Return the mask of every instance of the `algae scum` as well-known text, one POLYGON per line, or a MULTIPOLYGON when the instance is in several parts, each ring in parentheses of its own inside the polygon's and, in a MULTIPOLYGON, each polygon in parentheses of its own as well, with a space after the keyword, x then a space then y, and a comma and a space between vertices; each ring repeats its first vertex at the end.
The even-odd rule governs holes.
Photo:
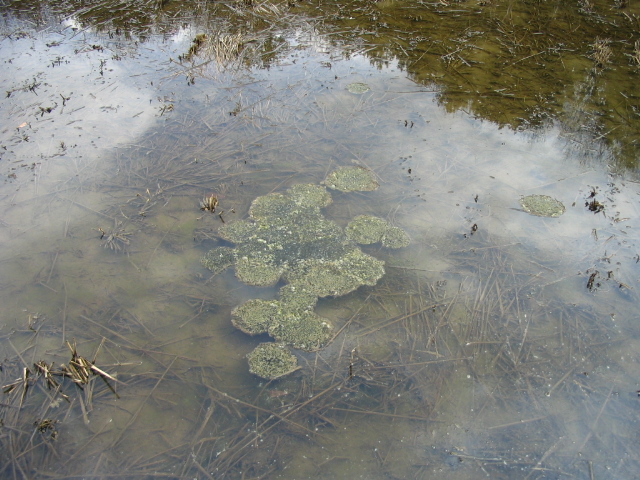
POLYGON ((559 217, 565 212, 566 208, 561 202, 547 195, 528 195, 520 199, 520 203, 524 211, 532 215, 544 217, 559 217))
MULTIPOLYGON (((334 222, 324 217, 321 210, 333 201, 324 185, 301 184, 290 187, 284 194, 272 193, 255 199, 250 207, 249 220, 226 224, 219 229, 221 239, 237 244, 235 248, 223 246, 212 249, 202 259, 202 264, 216 274, 234 264, 237 279, 251 286, 272 286, 282 279, 287 283, 280 289, 279 300, 252 299, 235 308, 232 313, 232 324, 249 335, 268 334, 276 340, 277 344, 263 343, 248 355, 251 372, 264 378, 273 379, 287 374, 297 369, 297 361, 286 346, 307 351, 319 350, 332 338, 333 329, 329 321, 315 313, 314 309, 319 297, 345 295, 364 285, 374 286, 384 274, 384 262, 362 252, 358 245, 380 242, 388 248, 400 248, 408 245, 410 240, 404 231, 379 218, 365 215, 356 217, 344 230, 334 222)), ((371 172, 361 167, 343 167, 330 174, 324 183, 330 188, 342 191, 370 191, 378 187, 371 172)))

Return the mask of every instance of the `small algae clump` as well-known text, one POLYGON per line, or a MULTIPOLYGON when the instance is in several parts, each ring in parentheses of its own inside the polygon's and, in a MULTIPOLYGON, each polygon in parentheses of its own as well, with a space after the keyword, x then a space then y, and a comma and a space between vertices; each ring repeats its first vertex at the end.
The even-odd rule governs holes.
POLYGON ((221 238, 239 244, 233 251, 237 278, 250 286, 273 286, 293 263, 302 258, 343 255, 344 234, 339 226, 322 215, 320 208, 327 206, 332 200, 324 186, 314 185, 296 185, 288 190, 286 194, 274 193, 256 198, 250 207, 250 220, 226 224, 219 231, 221 238))
POLYGON ((248 255, 238 258, 236 265, 236 277, 248 285, 261 286, 270 286, 275 285, 280 278, 284 270, 276 264, 276 258, 267 252, 256 252, 252 255, 248 255))
POLYGON ((204 255, 201 260, 202 265, 216 274, 221 272, 236 262, 234 249, 227 247, 218 247, 211 250, 204 255))
POLYGON ((528 195, 530 196, 521 197, 520 204, 525 211, 533 215, 545 217, 558 217, 565 212, 565 206, 559 201, 547 195, 528 195))
POLYGON ((274 301, 267 301, 259 299, 252 299, 237 307, 231 312, 232 318, 232 324, 237 328, 250 335, 255 335, 267 333, 272 319, 278 312, 278 302, 274 301))
POLYGON ((400 248, 408 246, 410 242, 409 236, 400 228, 391 226, 388 222, 378 217, 367 215, 361 215, 354 218, 347 227, 346 231, 348 238, 360 244, 370 244, 380 242, 386 247, 391 248, 400 248))
POLYGON ((299 263, 297 267, 287 274, 287 278, 290 283, 298 288, 302 288, 315 294, 320 297, 331 296, 340 296, 351 292, 363 285, 373 286, 384 274, 384 262, 364 253, 360 249, 354 248, 344 256, 330 261, 312 259, 299 263))
POLYGON ((411 240, 407 233, 399 227, 389 227, 385 232, 382 237, 381 241, 382 245, 388 248, 396 249, 405 247, 410 244, 411 240))
POLYGON ((287 311, 274 317, 269 329, 269 334, 279 342, 292 346, 294 348, 307 351, 313 351, 322 348, 332 336, 333 329, 328 320, 319 316, 314 312, 295 312, 287 311))
POLYGON ((371 191, 376 190, 379 186, 374 175, 370 170, 357 166, 350 166, 348 167, 341 167, 329 174, 323 183, 329 188, 345 192, 362 191, 371 191))
POLYGON ((291 187, 288 191, 288 196, 293 200, 295 204, 306 207, 317 207, 322 208, 331 204, 332 200, 331 196, 323 186, 308 184, 299 184, 291 187))
POLYGON ((348 238, 360 244, 370 244, 380 242, 385 232, 391 226, 384 220, 375 216, 365 215, 356 216, 347 226, 346 231, 348 238))
MULTIPOLYGON (((324 216, 321 210, 333 201, 324 185, 301 184, 293 186, 283 193, 272 193, 256 198, 249 207, 249 219, 222 225, 218 231, 221 238, 235 244, 234 248, 223 246, 212 249, 202 259, 202 264, 216 274, 234 264, 237 278, 250 286, 272 286, 283 279, 286 283, 280 288, 278 300, 251 299, 234 309, 231 314, 233 326, 250 335, 268 334, 278 342, 262 344, 248 356, 252 373, 271 380, 296 370, 296 358, 289 352, 288 347, 306 351, 313 351, 324 347, 334 335, 332 324, 314 312, 319 298, 344 295, 364 285, 373 286, 385 273, 384 262, 364 253, 358 245, 381 242, 383 246, 398 248, 408 244, 409 238, 405 232, 388 224, 385 220, 371 216, 359 216, 344 229, 324 216)), ((327 186, 345 191, 372 190, 378 186, 372 173, 360 167, 346 167, 332 173, 325 182, 327 186)))
POLYGON ((302 286, 288 285, 283 286, 280 290, 280 303, 287 306, 288 309, 296 312, 313 311, 318 301, 318 295, 306 289, 302 286))
POLYGON ((370 88, 366 83, 360 82, 355 82, 348 85, 347 84, 347 89, 350 93, 359 94, 365 93, 370 90, 370 88))
POLYGON ((287 344, 294 348, 309 351, 316 350, 322 347, 331 336, 333 329, 328 320, 320 317, 313 312, 318 296, 309 292, 305 292, 303 288, 291 285, 285 285, 280 292, 280 300, 273 300, 269 301, 258 299, 249 300, 232 311, 232 322, 235 327, 248 334, 253 335, 268 333, 280 343, 287 344))
POLYGON ((297 369, 297 358, 291 353, 287 347, 281 344, 271 343, 262 343, 247 355, 250 372, 263 378, 268 379, 275 379, 291 373, 297 369))

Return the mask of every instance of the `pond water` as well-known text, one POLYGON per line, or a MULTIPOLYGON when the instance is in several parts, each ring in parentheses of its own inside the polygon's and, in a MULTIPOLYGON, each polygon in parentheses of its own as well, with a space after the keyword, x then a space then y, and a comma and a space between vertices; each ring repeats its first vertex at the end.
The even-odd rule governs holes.
POLYGON ((347 3, 162 1, 5 2, 2 7, 2 102, 0 212, 0 375, 4 392, 0 409, 0 475, 4 478, 255 478, 318 479, 637 478, 639 459, 640 326, 638 322, 640 191, 637 173, 639 126, 640 9, 622 0, 554 6, 532 2, 347 3), (250 299, 275 299, 282 284, 262 288, 243 284, 230 268, 214 276, 199 260, 211 248, 230 245, 217 234, 221 226, 246 219, 253 199, 300 184, 319 184, 336 168, 357 165, 374 173, 380 188, 364 192, 330 191, 333 202, 322 213, 343 228, 357 215, 375 215, 408 232, 413 242, 403 249, 363 244, 362 251, 385 262, 384 277, 345 296, 321 298, 314 311, 332 323, 338 334, 318 352, 294 350, 300 369, 272 382, 250 374, 246 355, 270 336, 248 336, 231 325, 231 310, 250 299), (559 217, 534 216, 522 209, 521 197, 547 194, 566 207, 559 217), (214 213, 199 207, 211 194, 219 200, 214 213))

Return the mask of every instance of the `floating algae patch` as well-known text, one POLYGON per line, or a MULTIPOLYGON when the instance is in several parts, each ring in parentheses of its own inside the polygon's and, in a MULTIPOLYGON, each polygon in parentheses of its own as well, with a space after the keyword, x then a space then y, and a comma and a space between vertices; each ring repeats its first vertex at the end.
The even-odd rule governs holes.
POLYGON ((379 186, 374 175, 370 170, 357 166, 350 166, 348 167, 341 167, 328 175, 324 182, 327 187, 345 192, 362 191, 371 191, 376 190, 379 186))
POLYGON ((326 207, 332 203, 332 199, 330 195, 323 186, 310 184, 299 184, 291 187, 288 191, 288 195, 296 204, 309 207, 326 207))
POLYGON ((346 231, 348 238, 360 244, 370 244, 380 242, 386 247, 391 248, 400 248, 408 246, 410 242, 409 236, 400 228, 391 226, 386 220, 374 216, 366 215, 361 215, 354 218, 347 227, 346 231))
POLYGON ((356 94, 361 94, 365 93, 370 90, 370 88, 366 83, 360 82, 356 82, 352 83, 347 86, 347 90, 351 93, 356 94))
POLYGON ((250 335, 255 335, 267 333, 272 319, 278 312, 278 302, 258 299, 252 299, 235 308, 232 312, 232 324, 237 328, 250 335))
MULTIPOLYGON (((278 344, 262 344, 249 357, 251 372, 265 378, 276 378, 294 370, 296 365, 288 363, 292 357, 286 346, 307 351, 319 350, 332 338, 333 328, 328 320, 317 315, 314 310, 319 297, 344 295, 364 285, 374 286, 385 273, 384 262, 361 251, 357 244, 380 242, 385 246, 396 248, 407 245, 410 239, 405 232, 376 217, 362 215, 350 223, 346 232, 338 225, 324 216, 321 210, 332 202, 331 196, 323 185, 302 184, 293 186, 283 193, 272 193, 256 198, 249 209, 249 219, 223 225, 219 231, 220 237, 236 244, 235 248, 215 247, 202 258, 202 264, 216 274, 234 264, 237 278, 248 285, 271 286, 283 279, 288 283, 280 289, 279 298, 270 301, 257 299, 248 301, 232 310, 232 322, 235 327, 250 335, 268 333, 278 344), (282 369, 274 373, 257 365, 282 363, 282 369)), ((378 186, 372 173, 360 167, 346 167, 330 174, 326 182, 327 186, 345 191, 372 190, 378 186)))
POLYGON ((297 359, 289 350, 285 345, 273 343, 262 343, 247 355, 250 372, 263 378, 268 379, 275 379, 293 372, 297 369, 297 359))
POLYGON ((209 251, 202 257, 201 261, 202 265, 216 274, 221 272, 235 263, 235 257, 233 249, 226 247, 219 247, 209 251))
POLYGON ((388 248, 396 249, 405 247, 409 245, 411 240, 407 233, 399 227, 389 227, 385 232, 382 237, 381 241, 382 245, 388 248))
MULTIPOLYGON (((313 311, 318 299, 318 295, 308 292, 304 289, 291 285, 285 285, 280 291, 280 300, 272 300, 252 299, 237 307, 232 312, 232 324, 245 333, 255 335, 271 332, 271 328, 278 319, 290 316, 302 316, 313 311)), ((294 346, 294 342, 285 342, 294 346)), ((331 328, 327 321, 327 328, 331 328)), ((279 336, 273 335, 276 339, 279 336)))
POLYGON ((322 348, 332 336, 333 329, 328 320, 319 316, 314 312, 307 311, 298 313, 288 312, 279 315, 273 319, 268 331, 271 336, 277 341, 291 346, 294 348, 307 351, 312 351, 322 348))
POLYGON ((254 252, 254 255, 244 256, 237 259, 236 266, 236 277, 248 285, 259 286, 271 286, 276 284, 280 278, 284 270, 276 264, 275 256, 267 252, 254 252))
POLYGON ((279 292, 280 298, 280 303, 287 306, 288 309, 295 312, 313 311, 318 301, 318 295, 307 289, 302 286, 298 286, 289 284, 282 287, 279 292))
POLYGON ((525 211, 533 215, 545 217, 558 217, 565 212, 565 206, 559 201, 547 195, 528 195, 530 196, 521 197, 520 204, 525 211))
POLYGON ((242 242, 247 238, 254 234, 257 230, 257 225, 249 222, 235 222, 233 223, 227 223, 220 228, 218 234, 224 239, 234 243, 238 243, 242 242))
POLYGON ((312 259, 299 263, 297 267, 287 274, 287 279, 292 285, 314 293, 320 297, 331 296, 341 296, 351 292, 363 285, 373 286, 384 274, 384 262, 364 253, 357 248, 353 248, 350 252, 335 260, 327 261, 312 259))
POLYGON ((365 215, 361 215, 356 217, 347 225, 346 230, 347 236, 352 240, 360 244, 370 244, 380 242, 384 233, 391 226, 384 220, 375 216, 365 215))

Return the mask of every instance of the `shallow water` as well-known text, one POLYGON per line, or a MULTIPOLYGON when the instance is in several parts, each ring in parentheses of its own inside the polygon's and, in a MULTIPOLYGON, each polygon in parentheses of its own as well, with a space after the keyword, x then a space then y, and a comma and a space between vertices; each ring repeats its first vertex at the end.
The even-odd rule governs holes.
MULTIPOLYGON (((418 27, 402 23, 409 6, 399 2, 352 4, 351 14, 299 4, 172 2, 102 2, 80 8, 73 3, 17 2, 3 6, 2 75, 2 184, 0 188, 0 268, 2 382, 2 475, 8 478, 88 477, 251 478, 633 478, 638 470, 638 325, 638 188, 634 162, 635 96, 625 107, 629 117, 614 130, 591 109, 616 101, 606 93, 584 97, 585 85, 620 92, 636 75, 632 61, 596 68, 587 53, 593 29, 562 58, 571 74, 542 82, 538 64, 528 65, 530 48, 513 47, 524 85, 537 85, 545 93, 509 106, 480 94, 456 79, 477 71, 494 76, 495 64, 441 65, 435 55, 449 51, 443 33, 482 17, 474 28, 488 38, 504 25, 497 5, 487 14, 468 4, 424 5, 413 15, 444 18, 437 31, 421 31, 421 42, 444 49, 408 49, 418 27), (199 264, 201 255, 224 242, 215 235, 222 223, 245 219, 252 199, 300 183, 320 183, 335 167, 354 164, 372 169, 381 185, 375 192, 331 193, 334 202, 323 213, 343 227, 359 213, 380 216, 410 233, 413 244, 400 251, 365 245, 362 250, 386 262, 386 274, 375 286, 319 302, 316 311, 342 330, 330 345, 315 354, 296 351, 301 370, 271 383, 250 375, 245 355, 268 337, 249 337, 231 326, 230 310, 251 298, 276 298, 278 288, 247 287, 236 279, 232 268, 214 277, 199 264), (36 374, 35 361, 70 365, 68 342, 114 380, 95 375, 80 389, 69 378, 55 377, 68 402, 36 374), (563 202, 567 210, 560 218, 535 217, 521 210, 519 197, 531 194, 547 194, 563 202), (221 202, 214 214, 199 209, 201 197, 215 193, 221 202), (563 82, 568 101, 548 103, 550 87, 563 82), (198 32, 214 40, 189 53, 198 32), (370 86, 363 94, 350 93, 348 86, 358 81, 370 86), (436 64, 415 72, 425 51, 436 64), (359 10, 372 16, 365 25, 359 10)), ((611 22, 638 22, 633 7, 613 10, 596 3, 579 21, 612 34, 611 22)), ((619 60, 633 45, 615 40, 619 60)), ((512 31, 495 41, 500 44, 517 37, 512 31)))

